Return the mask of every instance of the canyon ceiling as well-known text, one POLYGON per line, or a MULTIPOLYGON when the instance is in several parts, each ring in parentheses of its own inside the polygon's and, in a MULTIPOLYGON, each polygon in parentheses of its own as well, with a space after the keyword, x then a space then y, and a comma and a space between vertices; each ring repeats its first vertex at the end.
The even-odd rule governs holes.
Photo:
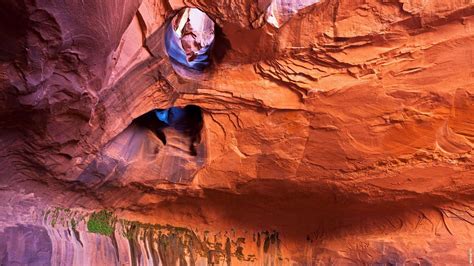
POLYGON ((474 2, 470 0, 293 0, 229 0, 115 0, 3 0, 0 4, 0 230, 0 265, 207 265, 468 265, 474 246, 474 2), (202 72, 191 70, 169 59, 164 36, 174 15, 187 6, 201 9, 216 23, 211 65, 202 72), (189 140, 181 131, 165 127, 166 145, 150 130, 140 127, 136 119, 151 110, 190 105, 198 105, 203 111, 203 126, 196 157, 189 153, 189 140))

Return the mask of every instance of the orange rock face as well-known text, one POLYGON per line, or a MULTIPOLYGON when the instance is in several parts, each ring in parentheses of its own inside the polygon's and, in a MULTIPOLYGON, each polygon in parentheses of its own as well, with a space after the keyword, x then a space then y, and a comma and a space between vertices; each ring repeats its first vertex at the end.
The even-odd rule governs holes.
POLYGON ((69 264, 164 264, 327 265, 369 264, 444 265, 469 265, 474 247, 474 5, 471 1, 366 0, 284 1, 154 1, 6 1, 0 11, 0 170, 0 197, 5 201, 0 218, 0 259, 5 253, 5 264, 23 260, 69 264), (169 22, 182 7, 198 7, 216 22, 212 66, 203 73, 192 72, 171 61, 166 54, 164 34, 169 22), (188 154, 189 140, 174 128, 165 128, 166 146, 152 132, 136 125, 134 119, 151 110, 190 104, 199 105, 204 113, 204 126, 196 157, 188 154), (164 233, 125 223, 123 235, 104 236, 92 233, 78 216, 102 209, 113 211, 120 218, 154 224, 168 224, 188 230, 164 233), (61 224, 44 211, 58 206, 74 210, 61 224), (43 250, 42 256, 27 257, 28 250, 43 250), (79 220, 71 232, 71 218, 79 220), (188 243, 202 247, 193 252, 188 243))

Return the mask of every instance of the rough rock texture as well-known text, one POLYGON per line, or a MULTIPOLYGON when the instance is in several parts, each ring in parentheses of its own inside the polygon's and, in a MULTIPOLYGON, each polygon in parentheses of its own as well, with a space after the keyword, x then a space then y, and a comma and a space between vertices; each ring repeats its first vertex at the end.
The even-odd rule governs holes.
POLYGON ((282 265, 350 264, 467 265, 474 243, 474 63, 474 2, 467 0, 325 0, 294 12, 283 6, 275 9, 286 22, 277 29, 266 21, 266 12, 273 1, 203 1, 127 0, 113 1, 3 0, 0 9, 0 195, 0 259, 3 264, 153 264, 196 263, 282 265), (220 29, 216 30, 214 65, 201 75, 186 75, 186 70, 172 65, 164 51, 164 31, 169 20, 184 6, 198 7, 214 19, 220 29), (170 141, 165 147, 153 134, 134 125, 133 119, 153 109, 190 104, 200 105, 205 111, 203 137, 196 157, 188 155, 188 140, 170 128, 166 133, 170 141), (112 237, 86 231, 87 213, 107 208, 125 223, 117 223, 112 237), (58 223, 59 211, 52 220, 47 211, 58 206, 75 213, 58 223), (82 214, 77 225, 68 220, 82 214))

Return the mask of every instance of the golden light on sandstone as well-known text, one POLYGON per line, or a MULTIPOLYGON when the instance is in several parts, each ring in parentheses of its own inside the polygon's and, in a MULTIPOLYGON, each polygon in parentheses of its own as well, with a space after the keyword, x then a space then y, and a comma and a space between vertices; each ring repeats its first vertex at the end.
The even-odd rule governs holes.
POLYGON ((474 66, 474 2, 461 0, 404 1, 354 0, 294 1, 279 0, 245 1, 182 1, 122 0, 112 1, 4 0, 0 5, 0 219, 0 265, 470 265, 474 246, 474 66))

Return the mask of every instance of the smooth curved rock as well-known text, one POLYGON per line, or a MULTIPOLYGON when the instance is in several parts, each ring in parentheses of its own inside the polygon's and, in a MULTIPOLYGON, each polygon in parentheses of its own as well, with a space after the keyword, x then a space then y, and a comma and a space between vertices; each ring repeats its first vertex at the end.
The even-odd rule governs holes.
POLYGON ((265 15, 266 21, 276 28, 279 28, 291 18, 295 14, 301 9, 305 8, 312 5, 320 2, 320 0, 296 0, 298 1, 290 0, 273 0, 268 7, 265 15))
POLYGON ((202 71, 210 65, 211 61, 211 50, 214 39, 214 30, 215 26, 213 21, 203 12, 196 8, 183 8, 171 21, 165 34, 166 49, 169 57, 178 63, 184 66, 198 71, 202 71))
POLYGON ((299 10, 281 9, 283 1, 106 1, 37 1, 3 1, 0 13, 0 201, 0 251, 2 261, 29 259, 56 264, 155 264, 162 262, 271 265, 352 264, 467 264, 473 241, 474 171, 474 97, 473 84, 474 4, 465 0, 401 1, 323 1, 299 10), (199 79, 181 75, 167 54, 165 38, 168 23, 183 6, 199 8, 217 24, 213 46, 222 56, 199 79), (203 136, 195 156, 190 156, 188 139, 167 127, 167 145, 148 130, 138 127, 134 120, 150 110, 195 104, 203 109, 203 136), (91 212, 109 209, 117 218, 115 238, 87 231, 91 212), (279 29, 266 22, 267 9, 278 2, 274 13, 279 29), (27 250, 39 250, 44 253, 31 255, 27 250))

